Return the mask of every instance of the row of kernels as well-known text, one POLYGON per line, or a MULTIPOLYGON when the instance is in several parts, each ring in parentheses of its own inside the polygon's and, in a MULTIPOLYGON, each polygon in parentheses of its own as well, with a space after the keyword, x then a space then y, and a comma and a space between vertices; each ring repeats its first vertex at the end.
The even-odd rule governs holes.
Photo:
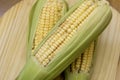
POLYGON ((69 21, 74 22, 76 18, 80 16, 89 6, 90 5, 88 5, 85 3, 83 4, 73 12, 73 14, 69 17, 67 17, 69 18, 65 20, 69 21), (81 13, 80 14, 80 12, 81 12, 81 13), (79 13, 79 14, 78 15, 78 13, 79 13))
POLYGON ((88 54, 86 53, 89 53, 88 48, 83 55, 82 58, 81 71, 85 71, 86 69, 87 60, 87 56, 88 54))
POLYGON ((70 69, 72 72, 76 71, 75 64, 76 66, 75 62, 73 62, 70 67, 70 69))
POLYGON ((89 53, 87 57, 88 57, 86 68, 86 69, 88 72, 90 68, 92 64, 91 65, 93 56, 94 50, 94 43, 93 41, 89 48, 89 53))
MULTIPOLYGON (((60 37, 60 39, 57 39, 59 40, 55 42, 51 47, 51 49, 53 45, 54 46, 54 50, 55 50, 54 53, 56 53, 59 49, 59 47, 62 42, 63 41, 59 41, 62 40, 66 37, 60 37), (55 49, 55 48, 56 48, 57 49, 55 49)), ((49 52, 50 55, 51 52, 51 55, 53 51, 50 51, 50 48, 47 52, 47 53, 44 54, 47 54, 49 52)), ((51 50, 53 50, 52 48, 51 50)), ((46 56, 45 58, 47 58, 46 56)), ((44 59, 43 58, 43 60, 44 60, 44 59)), ((47 56, 48 56, 48 55, 47 55, 47 56)))
POLYGON ((81 54, 76 60, 76 69, 79 70, 81 66, 81 54))
POLYGON ((80 27, 83 22, 85 21, 88 16, 94 9, 95 5, 93 5, 87 9, 86 12, 77 20, 80 22, 78 28, 79 26, 79 30, 81 27, 80 27))

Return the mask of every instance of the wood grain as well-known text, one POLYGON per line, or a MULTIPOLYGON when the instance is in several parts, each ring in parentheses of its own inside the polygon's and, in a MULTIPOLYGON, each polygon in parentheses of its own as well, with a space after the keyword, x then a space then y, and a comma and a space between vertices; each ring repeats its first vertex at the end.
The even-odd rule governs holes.
POLYGON ((24 0, 23 2, 23 0, 17 4, 5 13, 3 17, 2 16, 2 20, 0 26, 0 80, 15 80, 16 77, 19 73, 23 67, 26 60, 25 61, 26 55, 26 34, 28 26, 28 22, 30 10, 32 6, 35 1, 36 0, 27 0, 29 1, 24 0))
MULTIPOLYGON (((8 10, 7 11, 1 18, 0 21, 0 80, 15 80, 16 77, 19 73, 23 67, 25 63, 26 59, 26 38, 28 26, 29 15, 31 8, 35 2, 37 0, 22 0, 8 10)), ((113 11, 113 17, 111 23, 108 28, 104 31, 98 39, 98 43, 96 47, 95 54, 95 58, 93 68, 93 73, 91 79, 92 80, 120 80, 119 73, 120 75, 120 64, 119 60, 120 48, 120 22, 120 12, 119 14, 116 10, 112 9, 113 11), (119 61, 119 65, 118 63, 119 61)), ((75 0, 67 0, 67 2, 71 5, 77 1, 75 0)), ((18 0, 13 0, 16 1, 18 0)))

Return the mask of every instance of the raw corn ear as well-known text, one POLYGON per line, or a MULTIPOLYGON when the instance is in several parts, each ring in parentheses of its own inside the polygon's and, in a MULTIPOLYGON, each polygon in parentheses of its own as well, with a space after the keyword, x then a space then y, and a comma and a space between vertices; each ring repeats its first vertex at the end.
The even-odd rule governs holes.
POLYGON ((108 3, 105 2, 108 2, 104 0, 96 1, 98 0, 92 1, 94 0, 90 0, 82 1, 82 0, 76 4, 75 5, 72 9, 65 14, 62 18, 48 34, 42 41, 35 50, 33 54, 32 53, 28 61, 20 75, 19 74, 18 80, 52 80, 56 77, 64 70, 77 58, 78 54, 82 53, 89 45, 92 41, 96 39, 101 32, 106 28, 110 21, 112 16, 112 13, 110 7, 108 3))
POLYGON ((90 70, 92 64, 92 60, 95 47, 95 45, 93 41, 90 46, 87 48, 83 54, 79 54, 81 55, 68 67, 65 71, 65 80, 89 80, 90 70))
POLYGON ((66 10, 67 10, 65 1, 61 0, 38 0, 38 1, 34 6, 32 11, 33 11, 31 14, 32 17, 30 22, 31 22, 30 28, 31 28, 29 33, 30 35, 30 39, 28 45, 29 43, 29 48, 30 52, 29 50, 28 53, 29 55, 32 48, 32 52, 34 52, 34 51, 40 43, 42 40, 53 27, 54 25, 55 27, 55 25, 66 12, 66 10))

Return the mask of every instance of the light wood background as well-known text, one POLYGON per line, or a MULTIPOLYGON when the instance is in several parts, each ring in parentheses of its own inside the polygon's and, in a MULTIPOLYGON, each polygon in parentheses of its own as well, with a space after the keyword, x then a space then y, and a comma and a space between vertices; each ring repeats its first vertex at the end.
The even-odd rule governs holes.
MULTIPOLYGON (((0 80, 15 80, 16 77, 19 73, 23 67, 25 63, 26 59, 26 34, 28 26, 28 22, 30 10, 32 6, 35 2, 37 0, 20 0, 22 1, 16 0, 0 0, 0 16, 1 14, 0 21, 0 80)), ((120 13, 117 11, 120 11, 120 0, 110 0, 111 4, 115 9, 112 8, 113 13, 113 17, 111 22, 109 26, 106 29, 100 36, 98 39, 98 41, 95 52, 96 53, 95 56, 93 68, 93 73, 91 79, 92 80, 120 80, 120 75, 119 77, 120 71, 120 63, 119 59, 120 49, 120 13)), ((67 0, 69 4, 71 4, 75 3, 76 0, 67 0)))

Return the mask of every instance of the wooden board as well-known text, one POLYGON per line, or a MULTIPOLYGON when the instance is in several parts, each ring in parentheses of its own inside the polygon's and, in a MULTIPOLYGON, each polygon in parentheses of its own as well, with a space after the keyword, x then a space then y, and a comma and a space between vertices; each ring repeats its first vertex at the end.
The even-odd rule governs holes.
MULTIPOLYGON (((30 10, 32 6, 35 2, 37 0, 22 0, 15 5, 4 13, 0 20, 0 80, 15 80, 16 77, 19 73, 23 67, 26 61, 26 37, 27 33, 29 16, 30 10)), ((119 73, 120 75, 120 62, 118 65, 119 60, 120 48, 120 13, 118 13, 115 9, 111 9, 113 10, 113 17, 111 23, 107 29, 102 33, 98 39, 98 43, 96 47, 95 54, 95 58, 93 68, 93 73, 91 79, 92 80, 120 80, 119 73)), ((67 0, 70 4, 76 2, 72 0, 71 0, 67 0), (74 2, 71 2, 72 1, 74 2)))

